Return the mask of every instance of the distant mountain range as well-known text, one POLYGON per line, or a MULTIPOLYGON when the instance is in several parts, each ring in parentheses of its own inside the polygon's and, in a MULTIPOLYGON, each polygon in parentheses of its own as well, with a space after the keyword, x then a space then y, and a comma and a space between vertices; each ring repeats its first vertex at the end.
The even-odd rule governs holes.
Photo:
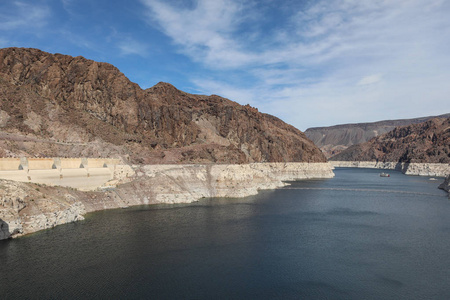
POLYGON ((351 146, 338 154, 330 158, 330 160, 341 161, 371 161, 413 163, 450 163, 450 117, 448 118, 434 118, 425 122, 404 126, 397 127, 391 131, 373 138, 367 142, 351 146))
POLYGON ((37 49, 19 48, 0 49, 0 156, 83 157, 120 157, 134 163, 208 163, 289 162, 325 162, 326 158, 321 152, 301 131, 273 116, 261 113, 255 108, 243 105, 215 95, 208 96, 188 94, 167 83, 160 83, 146 90, 131 82, 115 67, 107 63, 100 63, 80 57, 47 53, 37 49))
POLYGON ((316 144, 328 158, 333 156, 353 145, 360 144, 369 141, 370 139, 391 131, 400 126, 404 126, 421 123, 437 117, 442 118, 446 118, 450 117, 450 113, 449 113, 437 116, 431 116, 411 119, 389 120, 367 123, 345 124, 327 127, 318 127, 310 128, 305 131, 306 136, 316 144))

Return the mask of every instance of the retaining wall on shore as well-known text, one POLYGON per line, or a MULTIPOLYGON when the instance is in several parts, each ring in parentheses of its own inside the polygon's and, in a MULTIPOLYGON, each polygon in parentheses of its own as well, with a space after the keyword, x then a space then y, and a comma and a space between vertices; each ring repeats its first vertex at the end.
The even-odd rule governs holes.
POLYGON ((364 168, 387 169, 396 170, 401 172, 407 175, 430 176, 439 177, 444 177, 450 174, 450 164, 430 163, 409 163, 387 162, 365 161, 330 161, 330 164, 334 167, 343 167, 364 168))
POLYGON ((101 158, 32 158, 22 157, 20 158, 0 158, 0 171, 32 170, 40 170, 63 169, 93 168, 104 168, 113 165, 121 164, 119 159, 101 158))
POLYGON ((0 158, 0 171, 5 170, 19 170, 21 166, 21 162, 20 158, 0 158))
POLYGON ((62 186, 76 188, 84 190, 92 190, 101 186, 112 179, 117 164, 121 162, 117 159, 85 158, 30 158, 22 157, 20 158, 0 158, 0 179, 10 180, 43 184, 54 186, 62 186))

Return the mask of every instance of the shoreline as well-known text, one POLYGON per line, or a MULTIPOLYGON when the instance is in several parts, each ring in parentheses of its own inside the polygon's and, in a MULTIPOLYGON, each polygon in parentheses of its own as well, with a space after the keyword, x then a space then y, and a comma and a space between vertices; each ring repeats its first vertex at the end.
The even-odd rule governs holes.
POLYGON ((363 168, 382 169, 386 169, 393 170, 401 172, 406 175, 413 176, 419 176, 436 177, 443 178, 444 182, 438 187, 449 193, 448 197, 450 198, 450 164, 430 163, 409 163, 387 162, 361 161, 328 161, 335 168, 363 168))
POLYGON ((239 165, 229 164, 140 165, 116 165, 114 169, 110 169, 112 173, 112 179, 98 187, 96 191, 82 191, 69 187, 44 185, 37 183, 28 183, 6 180, 0 180, 0 234, 0 240, 24 235, 59 225, 84 219, 83 215, 90 212, 131 206, 164 203, 190 203, 206 197, 244 197, 257 194, 259 190, 268 189, 274 189, 288 185, 285 181, 291 181, 316 178, 334 178, 333 167, 328 163, 252 163, 239 165))
POLYGON ((388 162, 364 161, 328 161, 334 167, 365 168, 383 169, 387 169, 399 171, 406 175, 419 176, 441 177, 445 177, 450 174, 450 164, 446 163, 410 163, 388 162))

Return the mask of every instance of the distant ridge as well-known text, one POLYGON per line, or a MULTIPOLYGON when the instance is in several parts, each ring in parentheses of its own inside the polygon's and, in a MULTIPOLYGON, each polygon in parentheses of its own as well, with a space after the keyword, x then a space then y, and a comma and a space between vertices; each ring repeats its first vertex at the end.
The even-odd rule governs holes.
POLYGON ((391 131, 373 138, 367 142, 351 146, 338 154, 330 158, 330 160, 339 161, 367 161, 388 162, 411 163, 441 163, 446 164, 450 163, 450 117, 448 118, 434 118, 425 122, 404 126, 400 126, 391 131))
POLYGON ((432 116, 409 119, 386 120, 368 123, 361 123, 343 124, 326 127, 318 127, 308 128, 305 132, 306 136, 314 142, 328 158, 339 153, 350 146, 366 142, 372 138, 391 131, 398 126, 404 126, 421 123, 437 117, 442 118, 446 118, 450 117, 450 113, 449 113, 437 116, 432 116))

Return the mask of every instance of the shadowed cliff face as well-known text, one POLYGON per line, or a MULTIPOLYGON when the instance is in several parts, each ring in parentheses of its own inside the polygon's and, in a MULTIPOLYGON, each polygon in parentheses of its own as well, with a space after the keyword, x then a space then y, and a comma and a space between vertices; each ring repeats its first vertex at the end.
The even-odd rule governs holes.
POLYGON ((133 162, 145 163, 198 162, 241 163, 250 162, 282 162, 287 161, 310 162, 325 162, 325 158, 318 148, 300 131, 275 117, 258 112, 256 108, 241 105, 218 96, 191 95, 178 90, 168 83, 160 83, 146 90, 131 82, 114 66, 77 57, 46 53, 36 49, 9 48, 0 50, 0 156, 34 155, 41 156, 120 156, 133 162))
POLYGON ((374 138, 367 142, 349 147, 349 148, 337 155, 332 157, 331 160, 340 161, 371 161, 394 162, 417 163, 450 163, 450 119, 435 118, 426 122, 402 127, 397 127, 392 131, 374 138))

